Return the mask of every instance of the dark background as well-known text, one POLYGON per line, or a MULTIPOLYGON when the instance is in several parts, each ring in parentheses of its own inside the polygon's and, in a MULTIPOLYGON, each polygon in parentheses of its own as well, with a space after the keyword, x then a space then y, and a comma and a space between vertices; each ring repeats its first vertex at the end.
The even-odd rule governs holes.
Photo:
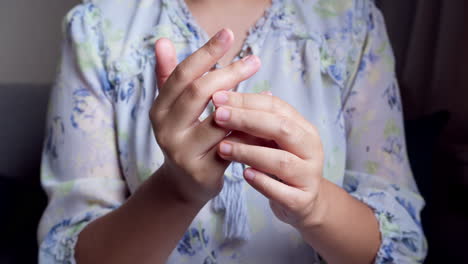
MULTIPOLYGON (((423 223, 429 242, 429 255, 426 263, 468 263, 468 256, 465 252, 468 245, 468 210, 467 206, 468 196, 468 86, 468 20, 465 16, 467 5, 465 0, 376 0, 386 19, 389 33, 397 59, 397 69, 405 111, 408 150, 414 173, 421 191, 427 202, 427 206, 423 213, 423 223)), ((50 84, 37 84, 34 78, 26 80, 30 83, 13 82, 5 75, 0 75, 0 226, 0 263, 35 263, 37 259, 36 229, 39 218, 46 204, 46 198, 39 186, 39 170, 45 115, 50 84)), ((54 42, 58 41, 60 21, 66 10, 75 1, 69 1, 55 13, 55 18, 51 20, 50 16, 40 16, 38 21, 25 16, 26 21, 32 25, 53 21, 58 26, 47 29, 52 32, 54 42)), ((50 56, 47 62, 38 57, 30 61, 19 61, 26 67, 31 64, 46 66, 57 62, 56 56, 50 56)), ((1 2, 0 7, 11 7, 13 2, 1 2)), ((58 49, 58 42, 49 49, 58 49)))
POLYGON ((385 16, 389 33, 397 60, 397 71, 401 88, 405 117, 408 121, 406 128, 409 153, 415 175, 422 193, 428 205, 423 213, 423 222, 429 241, 429 256, 426 263, 468 263, 468 202, 468 138, 468 19, 466 15, 468 10, 468 2, 463 0, 422 0, 418 1, 404 0, 376 0, 385 16))

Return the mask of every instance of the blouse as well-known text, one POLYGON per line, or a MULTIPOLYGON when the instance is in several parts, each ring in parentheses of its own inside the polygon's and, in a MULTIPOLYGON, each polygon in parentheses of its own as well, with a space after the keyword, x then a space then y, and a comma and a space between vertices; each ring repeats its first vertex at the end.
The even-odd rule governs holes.
MULTIPOLYGON (((294 107, 319 130, 325 156, 323 177, 342 187, 350 194, 370 207, 378 221, 382 239, 375 263, 422 263, 428 249, 421 225, 420 214, 424 204, 414 180, 407 155, 399 89, 395 74, 395 61, 381 13, 370 0, 273 0, 271 6, 250 30, 238 59, 245 53, 256 54, 263 62, 258 73, 238 86, 236 92, 249 93, 269 91, 294 107)), ((154 45, 157 38, 166 37, 174 42, 179 62, 201 47, 209 38, 196 22, 183 0, 87 0, 77 5, 66 15, 63 25, 64 38, 60 65, 50 100, 41 171, 41 182, 50 199, 38 227, 39 263, 75 263, 74 248, 80 231, 93 220, 119 207, 165 160, 154 137, 148 112, 158 94, 154 74, 154 45)), ((227 242, 222 235, 223 215, 214 211, 210 201, 202 208, 168 258, 167 263, 272 263, 322 263, 320 256, 305 242, 297 230, 277 219, 272 212, 267 199, 244 182, 241 189, 245 196, 251 238, 245 243, 227 242)), ((214 109, 208 105, 203 115, 209 115, 214 109)))

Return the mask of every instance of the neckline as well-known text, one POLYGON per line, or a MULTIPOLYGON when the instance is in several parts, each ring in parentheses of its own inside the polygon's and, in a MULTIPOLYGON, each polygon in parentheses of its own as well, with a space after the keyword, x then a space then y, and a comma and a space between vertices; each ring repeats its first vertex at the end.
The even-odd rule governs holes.
MULTIPOLYGON (((271 0, 271 4, 265 10, 262 16, 249 28, 247 36, 244 40, 240 50, 230 63, 233 62, 244 57, 249 54, 259 52, 257 47, 261 46, 270 27, 269 26, 272 21, 272 17, 281 9, 279 4, 282 4, 283 0, 271 0)), ((200 47, 210 39, 206 31, 199 25, 190 9, 185 1, 186 0, 166 0, 166 4, 172 6, 172 3, 175 3, 173 7, 180 18, 184 19, 183 23, 175 23, 180 27, 186 27, 181 29, 182 31, 189 30, 189 34, 182 34, 197 45, 196 49, 200 47)), ((219 63, 214 66, 219 69, 219 63)))

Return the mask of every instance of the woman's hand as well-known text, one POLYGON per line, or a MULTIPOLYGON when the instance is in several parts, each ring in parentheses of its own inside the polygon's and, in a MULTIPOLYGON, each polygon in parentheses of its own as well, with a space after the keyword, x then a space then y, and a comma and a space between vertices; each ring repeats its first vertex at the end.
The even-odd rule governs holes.
POLYGON ((274 141, 278 147, 272 148, 231 141, 228 137, 219 144, 218 151, 220 156, 224 159, 243 163, 252 167, 245 170, 244 175, 247 181, 256 189, 269 199, 272 210, 279 219, 297 228, 308 227, 320 224, 325 208, 321 200, 322 173, 324 156, 318 132, 315 127, 306 120, 290 105, 274 96, 263 94, 241 93, 222 91, 214 94, 213 100, 217 108, 215 119, 216 123, 226 129, 240 131, 261 138, 274 141), (268 175, 274 175, 275 179, 268 175))
POLYGON ((167 39, 159 39, 156 44, 156 56, 157 60, 156 71, 159 93, 150 112, 150 117, 156 139, 165 156, 165 161, 160 170, 169 182, 171 187, 183 200, 199 204, 203 204, 216 195, 222 189, 224 172, 230 162, 220 159, 216 152, 216 145, 229 133, 229 129, 222 128, 216 125, 212 114, 201 122, 199 117, 207 105, 213 93, 219 90, 228 90, 233 88, 240 82, 252 76, 260 67, 259 59, 254 56, 247 57, 219 70, 212 71, 205 75, 220 58, 226 53, 233 43, 233 33, 229 30, 223 29, 211 39, 201 48, 195 52, 178 65, 174 45, 167 39))

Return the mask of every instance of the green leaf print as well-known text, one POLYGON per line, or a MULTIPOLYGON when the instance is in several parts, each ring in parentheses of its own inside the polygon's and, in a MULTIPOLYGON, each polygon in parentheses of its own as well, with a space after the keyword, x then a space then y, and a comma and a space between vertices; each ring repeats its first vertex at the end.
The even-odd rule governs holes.
POLYGON ((378 215, 378 217, 380 224, 380 228, 383 236, 388 236, 394 233, 398 233, 399 231, 399 226, 395 223, 393 223, 391 218, 388 216, 382 213, 378 215))
POLYGON ((384 131, 384 134, 385 138, 386 138, 393 135, 399 135, 400 133, 400 129, 396 123, 394 119, 392 119, 387 121, 384 131))
POLYGON ((324 18, 331 17, 335 17, 340 15, 351 7, 352 1, 346 0, 319 0, 316 4, 315 8, 314 9, 316 13, 320 16, 324 18))
POLYGON ((373 161, 367 161, 365 166, 366 170, 367 173, 371 174, 375 174, 377 173, 380 166, 377 162, 373 161))
POLYGON ((112 26, 112 22, 108 19, 106 19, 102 24, 102 28, 103 34, 107 40, 107 42, 114 43, 114 42, 118 42, 122 40, 124 36, 124 31, 115 29, 112 26))
POLYGON ((252 89, 252 92, 255 93, 259 93, 265 91, 269 91, 271 87, 271 86, 268 80, 262 80, 264 81, 260 81, 256 83, 255 83, 252 89))
POLYGON ((70 181, 60 184, 58 188, 58 193, 59 191, 60 195, 64 195, 64 196, 70 193, 74 186, 75 182, 73 181, 70 181))
POLYGON ((89 69, 94 67, 95 65, 93 56, 94 56, 95 52, 93 52, 94 47, 93 46, 89 41, 77 44, 77 59, 80 66, 83 70, 89 69))

